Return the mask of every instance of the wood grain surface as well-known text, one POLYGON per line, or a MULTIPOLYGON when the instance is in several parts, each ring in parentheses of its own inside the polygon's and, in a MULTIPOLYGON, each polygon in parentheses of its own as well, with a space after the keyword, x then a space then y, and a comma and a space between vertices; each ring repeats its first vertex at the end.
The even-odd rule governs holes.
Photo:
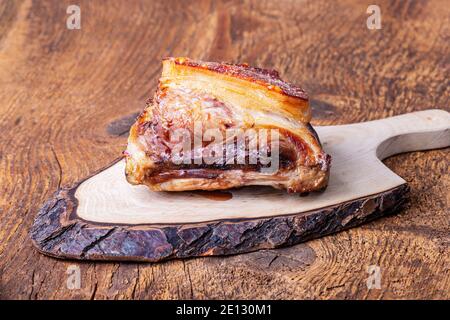
POLYGON ((263 298, 309 299, 450 298, 450 242, 448 149, 398 155, 384 162, 411 185, 411 198, 402 212, 361 227, 285 249, 263 251, 236 256, 200 258, 156 264, 117 263, 85 263, 57 260, 39 254, 32 246, 28 233, 38 209, 60 186, 69 185, 106 165, 124 150, 128 126, 154 89, 160 69, 160 58, 167 55, 188 56, 199 59, 243 62, 278 69, 285 78, 304 87, 310 94, 315 117, 313 124, 338 124, 364 121, 430 108, 450 109, 450 9, 446 0, 422 1, 377 1, 381 8, 382 30, 366 29, 367 7, 371 1, 202 1, 75 1, 81 7, 81 30, 67 30, 66 25, 66 8, 73 1, 16 1, 2 0, 0 7, 0 297, 23 299, 115 299, 144 298, 148 299, 263 298), (369 265, 378 265, 381 271, 381 288, 369 290, 366 285, 369 265), (73 265, 81 269, 81 289, 67 289, 67 269, 73 265))

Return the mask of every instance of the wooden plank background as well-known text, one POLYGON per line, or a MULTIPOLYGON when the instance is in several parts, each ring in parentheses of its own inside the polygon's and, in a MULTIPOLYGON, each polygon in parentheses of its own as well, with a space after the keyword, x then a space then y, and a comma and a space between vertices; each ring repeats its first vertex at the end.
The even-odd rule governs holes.
POLYGON ((160 71, 160 58, 168 55, 238 62, 278 69, 285 79, 301 85, 310 93, 316 124, 340 124, 375 119, 430 108, 449 109, 450 49, 450 8, 447 0, 377 0, 382 16, 382 30, 368 30, 366 9, 373 1, 282 0, 272 1, 80 1, 32 1, 0 0, 0 297, 25 299, 66 298, 101 299, 142 298, 152 299, 257 298, 293 299, 330 298, 450 298, 450 276, 449 149, 399 155, 387 160, 386 164, 410 183, 412 192, 407 208, 396 215, 338 234, 285 249, 264 251, 229 257, 202 258, 156 264, 114 263, 94 263, 56 260, 37 253, 29 240, 28 232, 38 208, 60 185, 70 185, 116 158, 125 147, 128 126, 153 91, 160 71), (81 7, 81 30, 68 30, 66 8, 71 3, 81 7), (367 289, 368 265, 378 265, 381 269, 381 289, 367 289), (72 265, 79 266, 81 273, 81 289, 67 289, 67 268, 72 265))

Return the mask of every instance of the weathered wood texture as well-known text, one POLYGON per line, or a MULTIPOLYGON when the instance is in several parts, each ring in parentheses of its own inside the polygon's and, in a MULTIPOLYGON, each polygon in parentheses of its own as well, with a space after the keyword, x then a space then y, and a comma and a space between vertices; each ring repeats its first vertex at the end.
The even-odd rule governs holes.
POLYGON ((65 24, 67 6, 71 1, 0 1, 0 297, 25 299, 66 298, 335 298, 450 298, 450 242, 448 149, 399 155, 387 160, 387 165, 408 181, 411 187, 411 197, 406 208, 398 215, 382 219, 364 226, 286 249, 262 251, 238 256, 202 258, 157 264, 85 263, 56 260, 39 254, 32 246, 28 233, 37 210, 60 185, 69 185, 106 165, 121 152, 125 145, 127 117, 143 108, 146 98, 152 94, 160 68, 160 57, 168 55, 184 55, 207 60, 247 61, 251 64, 278 68, 285 78, 303 85, 311 95, 316 124, 335 124, 369 120, 429 108, 449 109, 450 10, 446 0, 422 1, 378 1, 382 11, 382 30, 367 30, 366 23, 368 1, 196 1, 189 5, 184 1, 132 1, 78 1, 82 12, 82 30, 67 30, 65 24), (81 267, 81 288, 77 290, 66 289, 67 269, 72 264, 81 267), (381 289, 367 289, 368 265, 378 265, 381 269, 381 289))

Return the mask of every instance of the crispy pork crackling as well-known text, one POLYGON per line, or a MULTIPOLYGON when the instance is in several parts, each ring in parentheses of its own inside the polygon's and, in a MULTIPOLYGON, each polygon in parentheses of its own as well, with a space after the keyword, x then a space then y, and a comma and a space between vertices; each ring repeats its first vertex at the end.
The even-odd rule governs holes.
POLYGON ((276 71, 250 67, 245 64, 234 64, 196 61, 186 58, 165 58, 162 73, 155 95, 131 128, 125 153, 127 181, 132 184, 143 184, 155 191, 216 190, 253 185, 265 185, 300 193, 324 189, 327 185, 331 158, 322 149, 318 136, 310 124, 311 116, 307 94, 301 89, 282 80, 276 71))

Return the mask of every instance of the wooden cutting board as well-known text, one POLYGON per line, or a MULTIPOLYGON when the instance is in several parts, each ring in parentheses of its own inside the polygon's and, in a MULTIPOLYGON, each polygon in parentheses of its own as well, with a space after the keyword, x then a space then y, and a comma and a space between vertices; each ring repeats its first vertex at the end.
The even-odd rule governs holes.
POLYGON ((397 211, 405 201, 409 190, 407 182, 383 165, 381 159, 403 152, 441 148, 450 146, 450 113, 442 110, 427 110, 380 120, 347 125, 316 127, 324 148, 332 157, 332 165, 329 186, 324 192, 301 196, 265 187, 250 187, 220 192, 152 192, 144 186, 132 186, 127 183, 124 174, 124 160, 118 159, 112 165, 82 180, 73 187, 60 189, 39 211, 31 231, 31 238, 40 252, 54 257, 93 260, 159 261, 174 258, 214 255, 226 255, 291 245, 346 229, 397 211))

